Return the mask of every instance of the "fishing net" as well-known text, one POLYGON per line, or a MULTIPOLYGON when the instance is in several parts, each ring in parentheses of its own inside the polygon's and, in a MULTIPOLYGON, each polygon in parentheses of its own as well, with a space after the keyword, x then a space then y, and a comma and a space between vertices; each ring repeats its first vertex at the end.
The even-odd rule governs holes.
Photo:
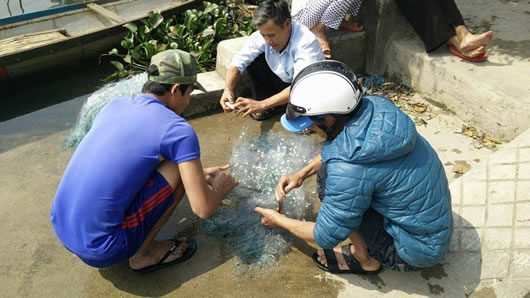
POLYGON ((81 141, 90 129, 95 118, 101 109, 109 102, 113 99, 123 96, 135 95, 141 93, 141 90, 144 84, 147 80, 147 73, 142 73, 112 84, 108 84, 92 94, 87 100, 82 107, 79 116, 79 118, 73 130, 64 143, 64 148, 74 148, 78 146, 81 141))
MULTIPOLYGON (((270 228, 262 225, 260 215, 254 212, 254 207, 259 207, 275 209, 279 207, 275 197, 274 190, 281 176, 290 173, 296 172, 309 163, 318 152, 319 146, 306 137, 293 134, 286 135, 272 132, 257 137, 247 138, 245 128, 233 148, 231 159, 232 174, 240 184, 227 197, 226 203, 217 210, 215 214, 202 222, 202 229, 208 234, 222 239, 231 253, 238 257, 238 264, 248 265, 252 267, 270 265, 280 256, 288 252, 294 240, 293 236, 284 230, 277 228, 270 228)), ((288 193, 281 207, 281 212, 290 218, 303 219, 312 207, 312 201, 305 194, 303 188, 297 188, 288 193)))

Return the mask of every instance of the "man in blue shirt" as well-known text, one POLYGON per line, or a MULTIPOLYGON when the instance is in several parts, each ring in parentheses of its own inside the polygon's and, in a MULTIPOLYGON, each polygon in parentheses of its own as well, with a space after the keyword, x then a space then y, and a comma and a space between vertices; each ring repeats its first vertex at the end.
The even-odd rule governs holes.
POLYGON ((277 112, 283 112, 281 107, 288 102, 290 86, 294 76, 304 67, 316 61, 324 60, 321 48, 314 34, 304 26, 292 21, 287 3, 283 0, 262 0, 253 16, 253 23, 259 29, 248 38, 240 51, 234 57, 226 76, 226 85, 220 101, 221 106, 225 112, 236 111, 236 113, 244 117, 249 116, 256 120, 264 120, 269 118, 277 112), (254 99, 240 97, 236 99, 234 95, 235 88, 245 68, 249 71, 254 99))
POLYGON ((133 271, 141 273, 149 272, 181 262, 192 256, 196 249, 196 242, 192 239, 154 241, 155 237, 171 215, 185 193, 195 214, 202 218, 210 216, 220 204, 224 196, 232 190, 237 184, 231 176, 221 172, 229 166, 202 169, 198 139, 193 129, 180 115, 189 102, 194 87, 205 90, 196 80, 196 64, 191 54, 178 50, 168 50, 153 56, 148 72, 149 76, 140 95, 118 98, 110 102, 97 116, 92 127, 73 154, 60 183, 52 206, 50 218, 58 238, 68 250, 74 253, 86 264, 96 267, 106 267, 127 260, 133 271))

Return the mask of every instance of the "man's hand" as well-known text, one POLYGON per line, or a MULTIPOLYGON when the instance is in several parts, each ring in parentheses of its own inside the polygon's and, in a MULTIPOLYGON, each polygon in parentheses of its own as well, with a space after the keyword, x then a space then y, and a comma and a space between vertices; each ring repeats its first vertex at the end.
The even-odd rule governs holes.
POLYGON ((212 186, 214 178, 219 174, 224 171, 230 168, 230 166, 231 165, 227 164, 223 166, 218 166, 214 167, 206 168, 203 169, 206 181, 207 181, 208 185, 212 186))
POLYGON ((283 200, 288 192, 295 188, 297 188, 301 186, 304 180, 301 175, 297 174, 299 173, 293 173, 295 174, 290 174, 282 176, 279 181, 275 190, 276 195, 276 199, 279 201, 283 200))
POLYGON ((244 117, 246 117, 252 114, 260 113, 266 109, 264 102, 242 97, 239 97, 236 101, 235 106, 235 110, 237 115, 244 117))
POLYGON ((230 112, 234 110, 225 104, 228 102, 233 105, 234 104, 235 104, 234 94, 233 91, 226 89, 225 89, 222 95, 220 100, 220 104, 223 109, 226 112, 230 112))
POLYGON ((256 207, 254 211, 262 216, 261 223, 266 226, 273 227, 281 227, 280 223, 282 218, 286 217, 285 216, 272 209, 266 209, 258 207, 256 207))
POLYGON ((223 197, 225 196, 233 190, 238 184, 232 176, 221 172, 214 177, 211 185, 213 190, 214 191, 223 195, 223 197))

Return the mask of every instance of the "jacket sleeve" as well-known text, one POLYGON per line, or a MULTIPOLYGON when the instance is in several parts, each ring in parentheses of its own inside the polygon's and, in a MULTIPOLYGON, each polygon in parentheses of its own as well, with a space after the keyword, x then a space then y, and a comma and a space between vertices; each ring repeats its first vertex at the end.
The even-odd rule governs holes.
POLYGON ((358 231, 364 212, 371 206, 372 195, 374 187, 372 182, 369 177, 365 177, 365 167, 361 165, 348 164, 343 162, 331 162, 327 164, 327 177, 325 180, 325 195, 319 211, 313 232, 316 243, 323 248, 333 248, 348 237, 350 233, 358 231))

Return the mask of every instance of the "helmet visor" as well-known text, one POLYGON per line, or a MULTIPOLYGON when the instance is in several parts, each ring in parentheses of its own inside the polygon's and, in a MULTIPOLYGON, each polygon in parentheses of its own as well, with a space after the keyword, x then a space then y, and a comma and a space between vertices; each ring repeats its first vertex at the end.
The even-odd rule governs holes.
POLYGON ((288 131, 290 132, 297 133, 302 131, 305 129, 310 127, 313 123, 313 122, 309 117, 305 116, 301 116, 297 118, 292 120, 288 120, 287 114, 282 115, 282 116, 280 121, 283 128, 288 131))
POLYGON ((288 120, 294 120, 301 116, 302 116, 306 113, 306 109, 302 107, 294 105, 290 103, 288 103, 286 110, 286 116, 288 120))

